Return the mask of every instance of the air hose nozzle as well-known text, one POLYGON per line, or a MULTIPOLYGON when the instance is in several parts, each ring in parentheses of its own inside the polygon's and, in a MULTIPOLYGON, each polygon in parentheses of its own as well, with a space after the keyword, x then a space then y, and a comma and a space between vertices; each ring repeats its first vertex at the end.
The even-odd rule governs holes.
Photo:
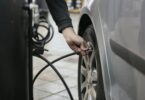
POLYGON ((93 47, 92 43, 88 41, 87 43, 88 49, 87 50, 88 52, 92 52, 93 51, 93 47))

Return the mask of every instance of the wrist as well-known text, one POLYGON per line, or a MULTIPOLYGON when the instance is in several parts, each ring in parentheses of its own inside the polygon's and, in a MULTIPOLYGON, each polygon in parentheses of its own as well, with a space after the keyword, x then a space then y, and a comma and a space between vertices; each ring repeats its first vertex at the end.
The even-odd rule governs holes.
POLYGON ((70 34, 68 35, 72 34, 75 34, 74 29, 72 27, 69 27, 65 28, 62 32, 62 33, 64 36, 70 34))

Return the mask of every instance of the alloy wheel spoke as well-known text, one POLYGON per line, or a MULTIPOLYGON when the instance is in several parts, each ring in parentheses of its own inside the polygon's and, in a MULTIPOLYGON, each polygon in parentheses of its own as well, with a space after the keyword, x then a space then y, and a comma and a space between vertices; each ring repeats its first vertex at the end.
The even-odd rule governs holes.
POLYGON ((83 100, 88 100, 89 93, 88 88, 87 86, 86 91, 87 92, 85 92, 83 100))
POLYGON ((92 86, 91 91, 91 95, 92 93, 93 100, 96 100, 96 95, 97 97, 96 92, 96 90, 94 86, 92 86))
POLYGON ((81 91, 82 93, 85 88, 87 89, 87 80, 85 78, 85 81, 80 84, 82 84, 81 87, 81 91))
POLYGON ((87 55, 83 57, 84 63, 87 69, 88 70, 89 70, 90 62, 89 56, 87 55))
POLYGON ((87 70, 82 64, 81 69, 81 74, 85 77, 87 77, 87 70))
POLYGON ((85 93, 84 92, 84 96, 83 100, 96 100, 96 93, 95 88, 91 87, 93 86, 88 86, 85 93))
MULTIPOLYGON (((94 66, 93 63, 94 65, 93 61, 94 63, 95 57, 95 51, 93 51, 90 56, 90 66, 94 66)), ((96 61, 95 63, 97 63, 96 61)))
POLYGON ((91 100, 96 100, 96 94, 95 87, 91 86, 90 85, 89 91, 88 89, 91 100))

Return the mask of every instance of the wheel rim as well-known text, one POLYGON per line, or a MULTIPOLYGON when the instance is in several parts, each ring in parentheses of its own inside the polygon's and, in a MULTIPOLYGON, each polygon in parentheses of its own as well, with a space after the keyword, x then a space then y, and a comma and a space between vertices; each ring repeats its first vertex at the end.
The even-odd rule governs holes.
POLYGON ((82 100, 96 100, 97 96, 97 91, 96 91, 98 84, 98 77, 97 66, 96 68, 97 64, 96 52, 94 49, 87 55, 82 57, 81 62, 81 73, 80 78, 81 76, 80 80, 81 84, 80 82, 81 86, 81 96, 82 100))

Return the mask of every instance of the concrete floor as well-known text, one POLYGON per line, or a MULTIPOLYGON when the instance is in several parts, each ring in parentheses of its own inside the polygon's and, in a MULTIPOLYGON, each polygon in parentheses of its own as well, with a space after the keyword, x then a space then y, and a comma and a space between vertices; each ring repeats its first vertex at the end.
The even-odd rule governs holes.
MULTIPOLYGON (((62 83, 59 79, 55 72, 49 67, 39 76, 34 85, 34 100, 70 100, 69 96, 65 88, 62 83)), ((78 100, 77 85, 77 70, 78 56, 76 55, 71 57, 70 57, 60 61, 55 64, 54 64, 58 70, 62 75, 66 81, 73 95, 75 100, 78 100)), ((65 54, 71 53, 73 51, 71 50, 70 50, 63 37, 59 32, 58 34, 58 30, 54 22, 50 16, 50 21, 53 25, 55 30, 55 34, 53 39, 45 48, 49 50, 49 52, 45 52, 43 56, 47 58, 50 62, 51 61, 65 54)), ((35 57, 34 58, 34 68, 33 66, 34 72, 34 76, 44 65, 45 67, 46 63, 39 59, 35 57)), ((80 14, 71 14, 72 20, 75 30, 77 30, 79 15, 80 14)))

